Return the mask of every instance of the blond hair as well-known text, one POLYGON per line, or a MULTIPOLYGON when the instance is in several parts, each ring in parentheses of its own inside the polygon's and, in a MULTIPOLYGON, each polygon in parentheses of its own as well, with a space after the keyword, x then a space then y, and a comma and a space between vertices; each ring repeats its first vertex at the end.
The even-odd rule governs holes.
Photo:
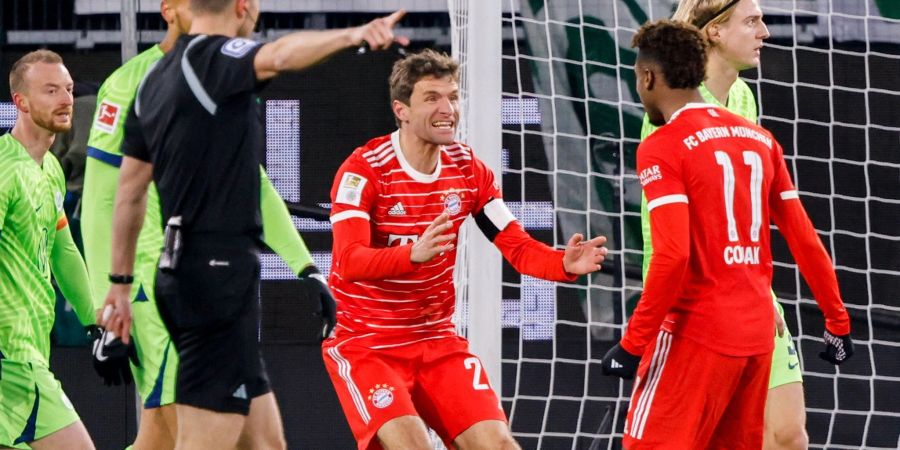
MULTIPOLYGON (((733 5, 723 12, 722 9, 729 5, 732 0, 680 0, 677 8, 672 17, 672 20, 689 23, 701 29, 709 25, 725 23, 731 18, 735 9, 736 5, 733 5), (717 17, 715 14, 721 11, 717 17)), ((705 33, 701 33, 706 38, 705 33)))
POLYGON ((27 53, 14 63, 10 71, 9 78, 10 92, 11 94, 23 92, 25 88, 25 74, 32 65, 37 63, 58 64, 63 64, 62 56, 50 50, 42 49, 27 53))

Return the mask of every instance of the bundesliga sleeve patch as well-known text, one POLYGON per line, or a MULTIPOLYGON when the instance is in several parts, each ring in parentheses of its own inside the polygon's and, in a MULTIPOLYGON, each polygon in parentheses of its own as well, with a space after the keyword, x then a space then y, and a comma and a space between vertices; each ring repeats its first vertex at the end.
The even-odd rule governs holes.
POLYGON ((245 55, 259 43, 248 39, 240 38, 234 38, 229 40, 222 46, 221 51, 225 55, 236 58, 240 58, 245 55))
POLYGON ((341 203, 356 206, 360 206, 361 196, 364 188, 368 180, 363 176, 350 172, 345 172, 342 177, 338 191, 335 199, 335 203, 341 203))
POLYGON ((99 105, 94 127, 95 128, 106 133, 112 134, 115 130, 122 110, 121 106, 105 99, 99 105))

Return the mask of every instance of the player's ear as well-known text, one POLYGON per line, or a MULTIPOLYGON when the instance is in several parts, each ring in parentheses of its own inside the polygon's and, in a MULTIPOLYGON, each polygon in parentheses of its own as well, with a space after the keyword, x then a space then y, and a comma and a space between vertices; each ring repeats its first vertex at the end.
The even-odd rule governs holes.
POLYGON ((405 104, 399 100, 393 100, 391 105, 393 113, 397 119, 400 123, 407 122, 409 119, 409 106, 405 104))
POLYGON ((706 38, 707 42, 709 46, 713 46, 717 44, 721 38, 721 31, 720 24, 711 24, 703 28, 702 32, 706 38))
POLYGON ((29 107, 27 98, 19 92, 17 92, 12 94, 12 99, 18 111, 25 113, 29 113, 30 107, 29 107))
POLYGON ((249 0, 236 0, 234 4, 234 11, 236 15, 239 19, 243 19, 245 15, 249 13, 249 0))
POLYGON ((648 67, 644 67, 640 75, 639 83, 641 83, 645 91, 650 91, 654 88, 656 81, 657 74, 652 69, 648 67))
POLYGON ((171 10, 166 0, 161 0, 160 3, 160 13, 165 21, 167 22, 165 23, 171 23, 171 10))

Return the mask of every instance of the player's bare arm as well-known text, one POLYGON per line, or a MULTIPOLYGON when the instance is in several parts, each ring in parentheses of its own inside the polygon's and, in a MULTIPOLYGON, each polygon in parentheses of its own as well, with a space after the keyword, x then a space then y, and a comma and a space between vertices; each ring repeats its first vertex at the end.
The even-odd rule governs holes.
MULTIPOLYGON (((123 158, 113 218, 111 274, 131 275, 133 271, 137 239, 142 226, 146 209, 147 190, 152 178, 152 164, 127 156, 123 158)), ((131 284, 112 284, 105 300, 104 311, 99 314, 98 323, 118 336, 127 344, 130 338, 130 329, 132 318, 130 300, 131 284)))
POLYGON ((405 10, 399 10, 388 16, 379 18, 359 27, 322 31, 303 31, 290 34, 263 46, 255 56, 254 63, 257 80, 266 80, 281 72, 299 70, 312 66, 331 55, 345 48, 366 44, 373 50, 387 49, 394 41, 404 46, 409 44, 408 38, 394 35, 393 28, 405 14, 405 10))
POLYGON ((603 236, 598 236, 585 242, 582 234, 576 233, 568 241, 563 259, 563 264, 566 272, 580 275, 590 273, 601 269, 601 264, 605 259, 608 250, 603 246, 607 239, 603 236))
POLYGON ((452 250, 454 246, 453 241, 456 237, 456 233, 443 234, 452 228, 452 224, 449 220, 449 214, 443 213, 436 218, 426 229, 422 235, 412 247, 410 254, 410 260, 415 263, 422 263, 430 260, 441 253, 452 250))

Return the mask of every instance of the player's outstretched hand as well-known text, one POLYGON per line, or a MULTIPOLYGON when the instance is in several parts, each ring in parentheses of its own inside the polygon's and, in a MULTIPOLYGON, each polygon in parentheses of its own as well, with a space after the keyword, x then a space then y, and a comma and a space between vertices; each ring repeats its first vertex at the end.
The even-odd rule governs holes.
POLYGON ((112 284, 105 300, 103 309, 98 312, 97 323, 117 336, 121 336, 124 344, 129 344, 130 340, 130 329, 132 321, 132 314, 130 296, 131 288, 131 284, 112 284))
POLYGON ((410 42, 408 38, 403 36, 395 36, 393 32, 393 28, 403 17, 407 12, 401 9, 387 16, 378 18, 364 25, 352 29, 351 35, 354 45, 361 45, 366 44, 370 50, 384 50, 389 48, 394 41, 403 46, 407 46, 410 42))
POLYGON ((580 233, 576 233, 571 237, 566 246, 563 262, 565 271, 572 274, 585 274, 600 270, 601 264, 604 260, 608 250, 603 246, 607 239, 603 236, 598 236, 588 241, 583 241, 584 237, 580 233))
POLYGON ((410 260, 415 263, 420 263, 428 261, 437 255, 451 250, 455 247, 453 241, 456 237, 456 233, 443 234, 452 228, 452 224, 447 213, 442 213, 428 226, 420 238, 413 244, 410 255, 410 260))
POLYGON ((336 324, 336 304, 330 291, 327 286, 327 281, 314 265, 309 265, 298 275, 304 290, 312 301, 317 302, 318 308, 314 313, 320 318, 322 326, 320 332, 319 339, 327 339, 331 334, 336 324))
POLYGON ((99 326, 89 326, 88 332, 93 341, 92 347, 93 363, 95 370, 107 386, 114 385, 129 384, 133 381, 129 363, 130 359, 135 365, 140 366, 134 345, 124 343, 113 333, 99 326))
POLYGON ((636 373, 641 357, 630 353, 622 348, 621 344, 616 343, 604 356, 601 363, 601 370, 604 375, 612 375, 626 379, 632 379, 636 373))
POLYGON ((834 365, 840 365, 848 359, 854 354, 854 348, 852 340, 849 334, 841 336, 834 335, 826 329, 824 333, 825 351, 819 353, 820 358, 834 365))

